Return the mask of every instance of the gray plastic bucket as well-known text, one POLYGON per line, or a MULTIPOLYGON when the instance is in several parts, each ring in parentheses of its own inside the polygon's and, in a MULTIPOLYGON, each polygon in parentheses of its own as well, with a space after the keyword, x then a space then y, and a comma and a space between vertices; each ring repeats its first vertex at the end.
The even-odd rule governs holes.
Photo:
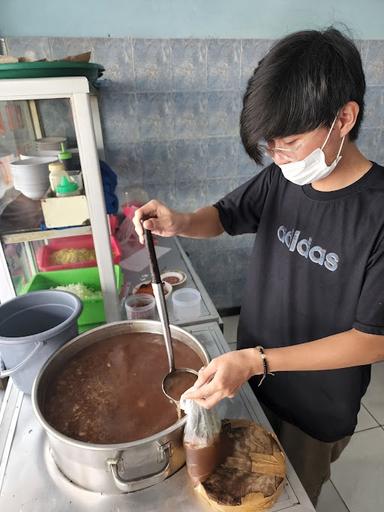
POLYGON ((57 350, 68 341, 77 336, 78 332, 77 320, 82 310, 82 303, 76 295, 64 291, 51 290, 32 292, 15 298, 5 303, 0 306, 0 378, 11 376, 18 388, 25 393, 30 394, 35 377, 47 359, 57 350), (1 366, 5 366, 5 370, 1 370, 1 366))

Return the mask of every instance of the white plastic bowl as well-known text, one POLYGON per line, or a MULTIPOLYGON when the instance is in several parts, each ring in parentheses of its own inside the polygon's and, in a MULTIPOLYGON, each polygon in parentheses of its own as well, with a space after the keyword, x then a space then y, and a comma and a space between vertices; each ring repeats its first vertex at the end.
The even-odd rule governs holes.
POLYGON ((21 160, 16 160, 10 163, 10 166, 13 179, 13 184, 15 189, 20 191, 27 197, 34 200, 38 200, 44 197, 49 187, 49 173, 48 164, 57 159, 53 157, 34 157, 21 160))

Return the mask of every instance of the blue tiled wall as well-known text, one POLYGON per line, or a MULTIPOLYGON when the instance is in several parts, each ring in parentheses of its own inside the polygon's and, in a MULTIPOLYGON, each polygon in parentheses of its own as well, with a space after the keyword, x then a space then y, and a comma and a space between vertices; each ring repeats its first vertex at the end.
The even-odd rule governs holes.
MULTIPOLYGON (((106 70, 101 83, 100 102, 107 159, 119 176, 118 192, 121 198, 128 187, 138 185, 146 189, 150 196, 159 198, 174 208, 181 210, 191 210, 214 202, 260 170, 245 154, 239 139, 239 119, 242 95, 248 79, 257 63, 272 44, 271 40, 179 39, 171 40, 165 39, 93 38, 9 38, 7 42, 10 54, 17 55, 29 54, 34 57, 57 58, 93 49, 93 61, 103 64, 106 70)), ((234 238, 224 235, 215 240, 181 240, 217 307, 226 308, 239 305, 253 237, 248 235, 234 238)), ((370 159, 384 163, 384 41, 358 41, 365 68, 368 87, 366 99, 366 114, 358 144, 370 159)), ((48 129, 50 133, 70 133, 64 115, 51 115, 48 129)))

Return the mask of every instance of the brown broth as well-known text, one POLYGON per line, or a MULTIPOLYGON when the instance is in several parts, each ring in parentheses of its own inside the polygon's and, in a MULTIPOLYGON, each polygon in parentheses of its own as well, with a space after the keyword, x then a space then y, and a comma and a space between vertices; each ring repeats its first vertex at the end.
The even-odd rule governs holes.
POLYGON ((184 443, 186 455, 187 470, 192 480, 194 486, 198 485, 200 482, 204 482, 210 475, 212 473, 223 457, 221 453, 220 436, 219 434, 216 439, 212 441, 212 443, 204 447, 195 446, 188 443, 184 443))
MULTIPOLYGON (((177 411, 175 405, 166 398, 162 391, 162 381, 168 370, 168 365, 165 346, 161 335, 146 333, 130 333, 106 339, 82 350, 58 373, 49 385, 49 392, 44 407, 45 418, 55 429, 72 438, 87 442, 103 444, 130 442, 153 435, 177 422, 177 411)), ((190 347, 173 338, 173 344, 176 367, 187 367, 197 370, 202 367, 202 360, 190 347)), ((185 389, 179 389, 180 396, 185 389)))
POLYGON ((172 285, 174 285, 180 282, 180 278, 176 276, 167 276, 162 280, 172 285))

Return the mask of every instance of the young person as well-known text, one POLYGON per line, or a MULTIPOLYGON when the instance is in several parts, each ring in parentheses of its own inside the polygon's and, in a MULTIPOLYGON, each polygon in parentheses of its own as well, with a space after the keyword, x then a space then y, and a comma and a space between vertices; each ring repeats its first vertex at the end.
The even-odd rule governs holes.
POLYGON ((266 412, 313 503, 316 504, 323 482, 330 477, 330 463, 338 457, 354 432, 361 401, 370 380, 370 364, 384 358, 384 168, 368 160, 355 145, 364 110, 365 81, 360 55, 352 41, 333 27, 323 31, 305 31, 294 33, 277 42, 259 63, 248 83, 241 116, 241 136, 246 151, 259 164, 265 151, 272 157, 273 163, 215 204, 190 213, 175 212, 154 199, 137 211, 134 220, 138 234, 142 238, 142 219, 146 228, 159 235, 204 238, 218 236, 225 230, 228 234, 257 233, 251 257, 239 322, 238 350, 218 357, 199 373, 198 388, 190 391, 189 396, 205 407, 212 407, 225 397, 232 397, 247 379, 266 412))

